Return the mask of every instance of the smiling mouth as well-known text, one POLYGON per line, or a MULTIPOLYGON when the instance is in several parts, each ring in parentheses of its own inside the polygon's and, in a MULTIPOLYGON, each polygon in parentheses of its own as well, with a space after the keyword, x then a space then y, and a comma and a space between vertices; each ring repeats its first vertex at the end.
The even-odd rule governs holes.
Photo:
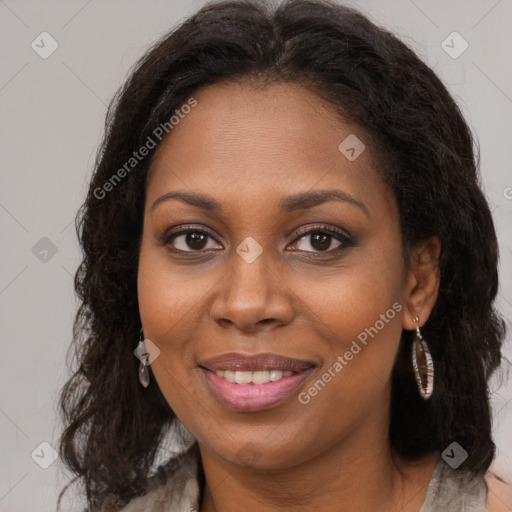
POLYGON ((272 408, 286 401, 301 387, 303 383, 314 370, 317 365, 313 360, 304 360, 272 353, 260 353, 252 354, 237 352, 232 352, 216 356, 201 362, 198 366, 202 370, 207 386, 215 397, 226 406, 237 411, 253 412, 272 408))
POLYGON ((269 370, 243 371, 221 370, 214 371, 201 367, 209 389, 222 404, 232 410, 240 412, 256 412, 273 408, 285 402, 295 394, 314 370, 314 366, 300 371, 280 370, 273 369, 269 370))
POLYGON ((277 369, 273 369, 269 370, 243 371, 221 370, 216 370, 215 372, 217 376, 222 378, 228 382, 243 385, 253 384, 257 385, 280 381, 282 379, 298 372, 284 371, 277 369))

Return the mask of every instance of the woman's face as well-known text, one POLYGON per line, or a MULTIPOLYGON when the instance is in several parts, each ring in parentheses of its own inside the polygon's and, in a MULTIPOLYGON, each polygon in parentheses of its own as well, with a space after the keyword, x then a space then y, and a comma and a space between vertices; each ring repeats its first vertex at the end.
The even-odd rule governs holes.
POLYGON ((139 304, 144 333, 161 352, 150 368, 171 408, 205 450, 230 462, 268 467, 284 467, 303 462, 356 435, 369 439, 387 437, 391 373, 413 285, 404 264, 395 197, 376 170, 369 140, 359 127, 344 123, 317 96, 301 87, 283 84, 259 88, 238 84, 224 84, 205 87, 193 95, 198 104, 175 126, 156 152, 148 179, 138 279, 139 304), (293 364, 274 358, 246 362, 247 355, 272 354, 300 361, 293 364), (235 353, 239 356, 215 365, 212 358, 235 353), (192 204, 170 193, 205 199, 192 204), (232 369, 221 377, 214 371, 232 369))

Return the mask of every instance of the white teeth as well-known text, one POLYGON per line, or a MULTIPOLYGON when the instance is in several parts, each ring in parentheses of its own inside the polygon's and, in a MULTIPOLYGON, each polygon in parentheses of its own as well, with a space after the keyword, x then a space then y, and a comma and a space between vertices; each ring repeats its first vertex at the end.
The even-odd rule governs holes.
POLYGON ((270 372, 266 370, 262 371, 258 371, 252 372, 252 379, 251 379, 254 384, 264 384, 269 382, 270 380, 270 372))
POLYGON ((234 383, 235 381, 235 376, 236 372, 228 370, 227 369, 224 373, 223 378, 229 382, 234 383))
POLYGON ((277 381, 281 379, 283 375, 282 371, 278 370, 271 370, 270 373, 270 381, 277 381))
POLYGON ((223 378, 229 382, 243 385, 252 383, 253 384, 263 384, 277 381, 283 378, 292 375, 293 371, 269 370, 261 370, 252 372, 250 371, 241 371, 217 370, 216 375, 223 378))
POLYGON ((235 382, 238 384, 248 384, 251 382, 252 378, 252 372, 242 371, 236 371, 235 374, 235 382))

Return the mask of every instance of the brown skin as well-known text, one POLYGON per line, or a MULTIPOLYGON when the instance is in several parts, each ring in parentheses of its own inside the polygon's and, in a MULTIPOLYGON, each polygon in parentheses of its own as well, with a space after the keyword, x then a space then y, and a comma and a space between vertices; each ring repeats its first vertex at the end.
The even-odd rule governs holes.
POLYGON ((150 368, 171 408, 199 442, 206 481, 200 512, 237 512, 243 502, 244 511, 367 510, 417 512, 423 502, 434 465, 433 455, 408 465, 392 453, 387 437, 390 411, 390 379, 402 329, 415 329, 414 315, 422 326, 427 321, 438 295, 440 241, 431 238, 411 252, 409 265, 405 266, 396 200, 379 173, 371 151, 371 142, 362 128, 342 122, 331 107, 299 85, 281 84, 255 88, 247 84, 215 84, 193 94, 198 103, 162 143, 153 160, 147 184, 145 214, 138 280, 140 311, 145 334, 162 352, 150 368), (234 351, 249 353, 270 352, 315 362, 317 368, 298 391, 306 391, 343 354, 362 331, 376 322, 397 301, 404 307, 306 406, 298 401, 297 393, 283 403, 264 411, 239 413, 226 407, 213 396, 198 364, 212 357, 234 351), (280 213, 277 201, 295 193, 327 189, 340 189, 365 205, 366 210, 344 201, 330 201, 305 210, 280 213), (209 194, 222 205, 225 213, 217 215, 173 198, 162 202, 151 211, 154 201, 171 190, 209 194), (293 236, 298 228, 312 228, 324 224, 350 232, 354 240, 353 247, 333 238, 326 250, 310 235, 293 236), (187 246, 185 234, 164 245, 160 240, 170 228, 187 224, 212 231, 214 238, 187 246), (337 148, 351 132, 366 144, 366 151, 352 163, 337 148), (250 235, 261 245, 263 252, 253 263, 247 263, 235 250, 250 235))

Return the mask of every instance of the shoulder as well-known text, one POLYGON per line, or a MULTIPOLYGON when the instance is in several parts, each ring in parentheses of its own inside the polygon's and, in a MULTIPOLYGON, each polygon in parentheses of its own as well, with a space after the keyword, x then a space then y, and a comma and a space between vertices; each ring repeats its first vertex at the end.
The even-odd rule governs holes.
POLYGON ((512 483, 506 480, 491 470, 484 479, 488 489, 488 512, 510 512, 512 509, 512 483))
POLYGON ((487 490, 483 475, 478 475, 466 470, 454 469, 439 456, 428 487, 426 497, 420 512, 482 512, 487 511, 487 490))

